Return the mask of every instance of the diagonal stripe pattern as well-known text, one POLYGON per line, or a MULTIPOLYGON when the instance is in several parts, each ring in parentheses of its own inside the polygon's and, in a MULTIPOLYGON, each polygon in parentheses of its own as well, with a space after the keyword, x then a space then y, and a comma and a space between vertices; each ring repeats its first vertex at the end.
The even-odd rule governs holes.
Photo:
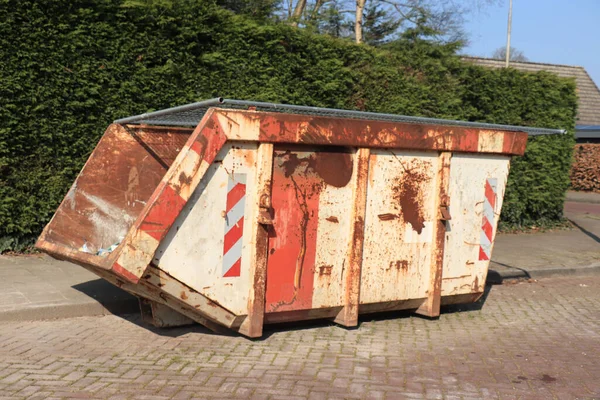
POLYGON ((490 178, 486 180, 485 187, 485 195, 483 208, 482 227, 480 237, 479 260, 484 261, 490 260, 491 256, 491 251, 493 239, 494 213, 497 197, 497 178, 490 178))
POLYGON ((230 174, 228 178, 224 240, 223 255, 223 268, 222 272, 224 277, 239 277, 241 270, 241 264, 243 237, 244 214, 246 189, 246 180, 247 174, 230 174))

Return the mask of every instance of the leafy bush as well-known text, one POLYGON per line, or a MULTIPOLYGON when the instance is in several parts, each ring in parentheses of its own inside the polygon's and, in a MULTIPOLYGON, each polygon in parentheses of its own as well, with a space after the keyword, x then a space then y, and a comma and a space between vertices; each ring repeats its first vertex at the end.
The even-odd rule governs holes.
MULTIPOLYGON (((111 0, 0 0, 0 251, 28 245, 48 221, 110 121, 125 116, 219 96, 233 98, 491 122, 543 126, 573 130, 576 101, 574 83, 545 73, 526 74, 511 70, 494 71, 463 64, 456 55, 457 46, 432 44, 413 31, 397 42, 381 49, 352 43, 279 24, 266 25, 218 7, 210 1, 184 0, 129 1, 111 0)), ((526 157, 514 161, 503 213, 503 221, 512 225, 548 223, 560 218, 571 153, 572 135, 531 139, 526 157)))

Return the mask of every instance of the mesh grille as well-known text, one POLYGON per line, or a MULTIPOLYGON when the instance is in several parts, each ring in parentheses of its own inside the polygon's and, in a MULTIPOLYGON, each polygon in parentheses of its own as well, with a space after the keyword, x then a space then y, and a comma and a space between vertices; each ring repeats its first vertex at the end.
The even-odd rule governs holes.
POLYGON ((120 119, 113 122, 123 124, 140 124, 196 127, 209 108, 214 107, 225 109, 246 109, 252 107, 259 111, 329 117, 419 124, 469 127, 483 129, 526 132, 531 135, 556 134, 564 133, 564 130, 492 124, 439 119, 375 113, 312 107, 232 100, 218 98, 201 102, 120 119))

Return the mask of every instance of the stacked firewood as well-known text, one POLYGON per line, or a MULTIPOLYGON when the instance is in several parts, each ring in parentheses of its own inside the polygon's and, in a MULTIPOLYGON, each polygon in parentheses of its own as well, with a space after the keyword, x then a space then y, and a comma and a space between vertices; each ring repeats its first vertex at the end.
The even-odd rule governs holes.
POLYGON ((594 143, 590 144, 576 144, 574 150, 574 158, 570 173, 571 185, 572 189, 576 190, 600 192, 600 143, 594 143))

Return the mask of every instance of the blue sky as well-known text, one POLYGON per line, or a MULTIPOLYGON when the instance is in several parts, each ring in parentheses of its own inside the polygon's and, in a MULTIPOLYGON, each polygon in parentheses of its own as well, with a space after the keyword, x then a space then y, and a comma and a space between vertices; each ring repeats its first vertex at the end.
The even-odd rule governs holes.
MULTIPOLYGON (((600 86, 600 0, 513 0, 513 11, 511 47, 521 50, 530 61, 583 66, 598 86, 600 86)), ((470 17, 466 27, 471 43, 461 52, 468 55, 489 57, 496 48, 506 45, 506 37, 509 0, 501 0, 501 5, 488 6, 480 12, 475 11, 470 17)))

